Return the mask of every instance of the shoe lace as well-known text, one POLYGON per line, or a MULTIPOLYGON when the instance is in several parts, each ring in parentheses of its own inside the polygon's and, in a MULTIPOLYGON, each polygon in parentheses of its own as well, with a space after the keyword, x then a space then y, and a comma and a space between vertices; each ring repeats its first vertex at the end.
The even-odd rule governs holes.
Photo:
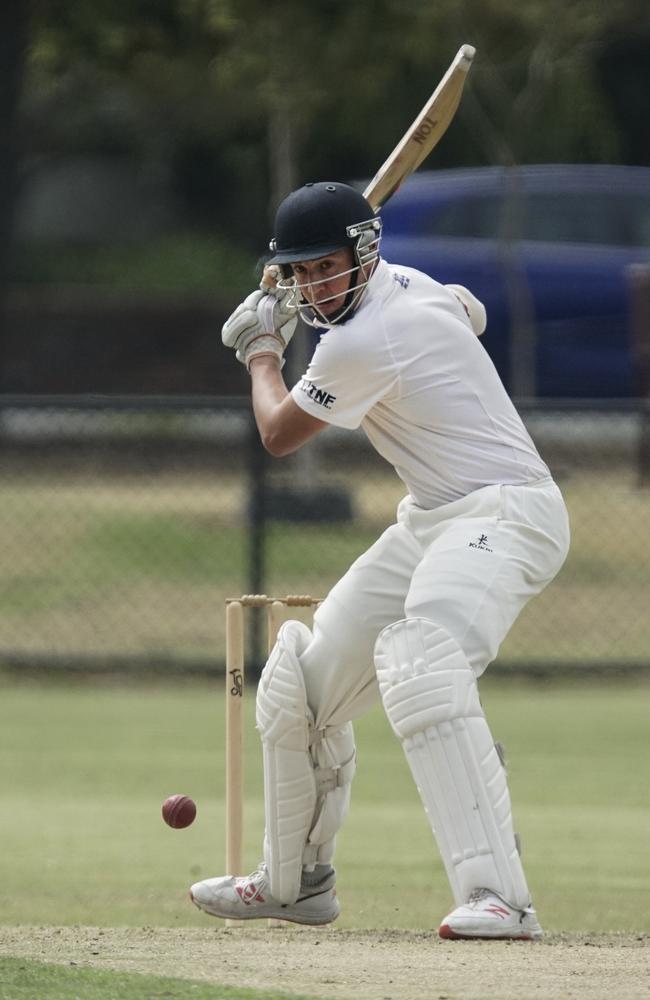
POLYGON ((250 875, 246 876, 245 879, 246 883, 260 884, 264 882, 268 881, 268 871, 266 862, 262 861, 257 866, 250 875))
MULTIPOLYGON (((468 899, 468 904, 479 902, 487 896, 496 896, 500 899, 503 899, 499 895, 492 890, 485 888, 479 888, 472 891, 468 899)), ((521 920, 525 915, 532 914, 535 912, 531 904, 526 907, 517 907, 504 900, 502 901, 512 909, 517 910, 521 913, 521 920)))
POLYGON ((474 903, 479 901, 487 896, 492 894, 491 891, 485 888, 477 888, 471 892, 468 901, 469 904, 474 903))

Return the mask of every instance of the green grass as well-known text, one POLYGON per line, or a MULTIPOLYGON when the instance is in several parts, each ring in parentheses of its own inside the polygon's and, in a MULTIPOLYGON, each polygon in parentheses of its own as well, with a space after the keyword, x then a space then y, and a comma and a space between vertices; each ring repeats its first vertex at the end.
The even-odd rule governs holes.
MULTIPOLYGON (((188 904, 187 887, 193 880, 222 872, 224 852, 223 702, 220 691, 203 684, 152 686, 31 685, 3 682, 0 701, 0 772, 4 776, 0 823, 2 904, 0 919, 3 924, 210 927, 211 921, 188 904), (198 819, 188 830, 171 830, 162 823, 160 805, 165 796, 182 790, 198 801, 198 819)), ((650 685, 541 686, 485 680, 481 692, 494 735, 506 744, 516 824, 523 837, 525 868, 546 930, 650 931, 650 865, 646 833, 650 825, 650 756, 647 751, 647 720, 650 707, 650 685)), ((356 724, 359 761, 350 816, 339 837, 337 859, 343 928, 431 928, 450 905, 449 891, 431 835, 401 751, 379 707, 356 724)), ((251 695, 248 700, 245 856, 247 870, 259 861, 263 822, 261 772, 251 695)))
MULTIPOLYGON (((45 997, 50 1000, 117 1000, 157 1000, 161 998, 168 1000, 288 1000, 289 994, 227 987, 134 973, 123 973, 76 967, 72 968, 19 959, 0 958, 0 1000, 33 1000, 45 997)), ((291 993, 291 1000, 309 1000, 309 998, 291 993)))

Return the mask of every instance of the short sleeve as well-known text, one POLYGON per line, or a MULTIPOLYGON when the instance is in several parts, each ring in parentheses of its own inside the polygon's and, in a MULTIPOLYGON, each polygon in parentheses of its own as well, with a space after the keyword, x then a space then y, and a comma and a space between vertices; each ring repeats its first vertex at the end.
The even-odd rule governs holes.
POLYGON ((397 379, 395 366, 380 329, 373 331, 363 327, 358 331, 345 324, 326 333, 317 347, 307 371, 291 391, 292 398, 301 409, 322 420, 347 429, 356 429, 373 406, 390 392, 397 379))

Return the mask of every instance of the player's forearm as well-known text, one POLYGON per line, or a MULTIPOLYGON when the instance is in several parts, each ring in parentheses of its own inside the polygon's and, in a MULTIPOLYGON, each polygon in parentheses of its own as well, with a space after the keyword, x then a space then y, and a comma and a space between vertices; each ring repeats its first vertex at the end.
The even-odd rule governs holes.
POLYGON ((279 360, 272 356, 263 356, 252 360, 250 367, 253 411, 262 442, 266 450, 275 457, 283 457, 295 451, 305 442, 291 418, 293 408, 291 398, 281 373, 279 360))
POLYGON ((282 457, 295 451, 326 427, 325 423, 307 413, 296 405, 282 378, 278 359, 272 356, 261 356, 252 359, 250 366, 253 411, 262 442, 267 450, 276 457, 282 457))
POLYGON ((279 360, 271 356, 261 356, 252 360, 250 367, 250 372, 252 384, 252 402, 255 419, 262 441, 267 449, 271 450, 274 434, 277 430, 279 419, 278 408, 289 393, 281 373, 279 360))

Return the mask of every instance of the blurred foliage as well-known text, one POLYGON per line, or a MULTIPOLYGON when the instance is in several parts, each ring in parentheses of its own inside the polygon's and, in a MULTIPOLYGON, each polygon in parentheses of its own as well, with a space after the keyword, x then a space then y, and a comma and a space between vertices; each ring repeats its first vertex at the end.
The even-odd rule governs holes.
POLYGON ((150 292, 188 292, 214 294, 215 288, 227 290, 228 296, 234 298, 248 294, 257 277, 256 262, 252 255, 233 246, 222 237, 191 233, 166 235, 146 242, 100 245, 94 247, 43 243, 19 246, 15 251, 12 272, 13 281, 20 284, 75 284, 101 285, 120 291, 136 290, 150 292))
MULTIPOLYGON (((404 0, 265 0, 83 0, 35 0, 21 118, 24 165, 83 151, 125 157, 169 176, 171 188, 186 221, 224 233, 237 244, 259 251, 268 240, 269 218, 279 193, 272 183, 274 146, 283 122, 290 127, 295 182, 327 177, 347 179, 371 176, 419 110, 462 42, 475 44, 479 55, 457 121, 433 155, 430 165, 444 167, 500 162, 618 161, 633 147, 642 157, 645 146, 628 142, 628 130, 637 131, 638 113, 617 97, 607 47, 650 36, 650 8, 639 0, 622 0, 611 6, 597 0, 521 0, 516 6, 507 0, 440 0, 435 4, 404 0)), ((628 67, 624 86, 631 94, 636 76, 643 84, 647 58, 628 67)), ((639 91, 636 106, 646 106, 639 91)))

